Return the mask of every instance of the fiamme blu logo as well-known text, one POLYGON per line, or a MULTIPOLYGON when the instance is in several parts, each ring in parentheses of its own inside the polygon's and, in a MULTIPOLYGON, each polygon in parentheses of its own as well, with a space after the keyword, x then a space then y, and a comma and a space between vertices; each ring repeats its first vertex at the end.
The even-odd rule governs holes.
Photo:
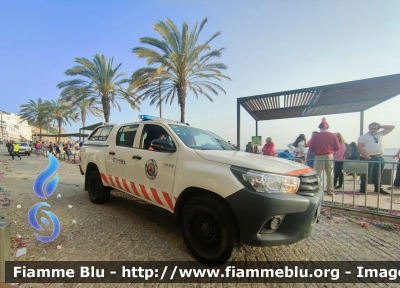
MULTIPOLYGON (((57 159, 50 153, 48 157, 49 161, 49 164, 47 168, 40 173, 38 175, 35 180, 33 188, 35 194, 41 198, 46 199, 50 197, 56 189, 58 182, 58 173, 51 179, 50 178, 57 170, 59 167, 59 163, 57 159)), ((50 211, 44 210, 40 210, 48 215, 53 225, 53 230, 52 234, 48 236, 44 236, 37 233, 33 234, 37 237, 37 239, 43 242, 49 242, 55 239, 59 235, 60 231, 60 224, 58 218, 55 214, 50 211)), ((39 210, 42 206, 51 207, 51 205, 46 202, 39 202, 31 207, 28 213, 28 220, 32 227, 39 231, 43 231, 44 230, 37 220, 37 214, 39 210)), ((41 223, 47 226, 50 224, 48 220, 43 215, 40 219, 41 223)))

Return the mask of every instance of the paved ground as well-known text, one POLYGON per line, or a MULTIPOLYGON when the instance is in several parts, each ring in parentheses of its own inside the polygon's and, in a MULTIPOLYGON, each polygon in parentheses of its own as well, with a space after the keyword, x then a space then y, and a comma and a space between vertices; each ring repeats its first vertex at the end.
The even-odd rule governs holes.
MULTIPOLYGON (((167 211, 119 192, 113 192, 109 203, 101 205, 92 204, 83 188, 84 177, 80 175, 77 165, 61 162, 59 170, 59 183, 55 192, 47 201, 52 207, 48 209, 57 215, 61 223, 61 233, 54 241, 47 243, 38 242, 33 234, 37 232, 28 224, 27 217, 28 210, 41 199, 34 194, 32 187, 37 174, 48 166, 48 158, 40 156, 22 156, 22 160, 11 161, 4 147, 0 147, 0 169, 1 191, 0 221, 11 222, 11 236, 20 234, 27 248, 27 255, 15 258, 16 249, 12 249, 11 259, 16 261, 23 260, 33 261, 48 260, 112 260, 116 261, 185 260, 195 260, 188 251, 173 221, 173 215, 167 211), (10 199, 10 206, 6 205, 5 197, 10 199)), ((356 260, 387 261, 400 261, 399 231, 395 229, 385 229, 366 224, 360 219, 352 219, 339 214, 329 215, 324 212, 311 237, 298 243, 288 246, 270 247, 264 248, 243 246, 235 255, 233 260, 238 261, 264 260, 275 261, 350 261, 356 260)), ((77 285, 77 287, 94 287, 101 286, 116 287, 116 285, 94 284, 90 285, 77 285)), ((43 285, 25 284, 21 287, 43 287, 43 285)), ((219 286, 234 286, 232 283, 219 286)), ((282 285, 275 284, 270 286, 281 287, 282 285)), ((344 286, 356 286, 353 284, 345 284, 344 286)), ((53 287, 61 287, 60 283, 53 287)), ((149 286, 148 284, 134 286, 149 286)), ((311 286, 301 284, 298 286, 311 286)), ((192 286, 204 286, 192 284, 192 286)))

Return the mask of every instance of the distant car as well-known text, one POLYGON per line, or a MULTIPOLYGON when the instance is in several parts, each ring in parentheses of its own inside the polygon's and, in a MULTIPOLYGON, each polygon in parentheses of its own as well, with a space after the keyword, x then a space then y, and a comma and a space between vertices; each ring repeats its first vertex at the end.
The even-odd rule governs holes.
MULTIPOLYGON (((24 154, 30 156, 32 151, 31 148, 27 142, 15 142, 15 144, 19 144, 19 154, 24 154)), ((12 154, 10 151, 10 155, 12 154)))

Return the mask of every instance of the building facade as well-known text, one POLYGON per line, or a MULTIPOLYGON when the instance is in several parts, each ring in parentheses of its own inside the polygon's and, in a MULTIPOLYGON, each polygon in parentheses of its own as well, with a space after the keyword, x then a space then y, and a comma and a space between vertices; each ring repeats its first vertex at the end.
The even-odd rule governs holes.
POLYGON ((26 120, 22 120, 18 114, 11 113, 0 110, 1 132, 0 136, 2 141, 6 140, 25 141, 32 141, 32 132, 31 128, 26 120))

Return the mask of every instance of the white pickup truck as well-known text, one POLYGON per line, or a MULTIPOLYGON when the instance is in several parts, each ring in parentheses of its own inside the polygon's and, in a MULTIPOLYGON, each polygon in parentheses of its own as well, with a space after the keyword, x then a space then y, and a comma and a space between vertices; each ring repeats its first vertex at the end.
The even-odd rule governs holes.
POLYGON ((112 189, 123 191, 174 213, 178 225, 182 228, 183 238, 188 248, 195 258, 207 264, 221 264, 228 260, 234 250, 240 243, 253 246, 264 246, 287 245, 297 242, 309 236, 318 218, 323 195, 323 190, 313 169, 298 163, 274 157, 251 154, 235 150, 225 141, 211 132, 168 120, 142 115, 142 121, 124 124, 105 124, 96 128, 81 148, 82 159, 80 169, 85 178, 85 188, 92 202, 98 204, 108 201, 112 189))

